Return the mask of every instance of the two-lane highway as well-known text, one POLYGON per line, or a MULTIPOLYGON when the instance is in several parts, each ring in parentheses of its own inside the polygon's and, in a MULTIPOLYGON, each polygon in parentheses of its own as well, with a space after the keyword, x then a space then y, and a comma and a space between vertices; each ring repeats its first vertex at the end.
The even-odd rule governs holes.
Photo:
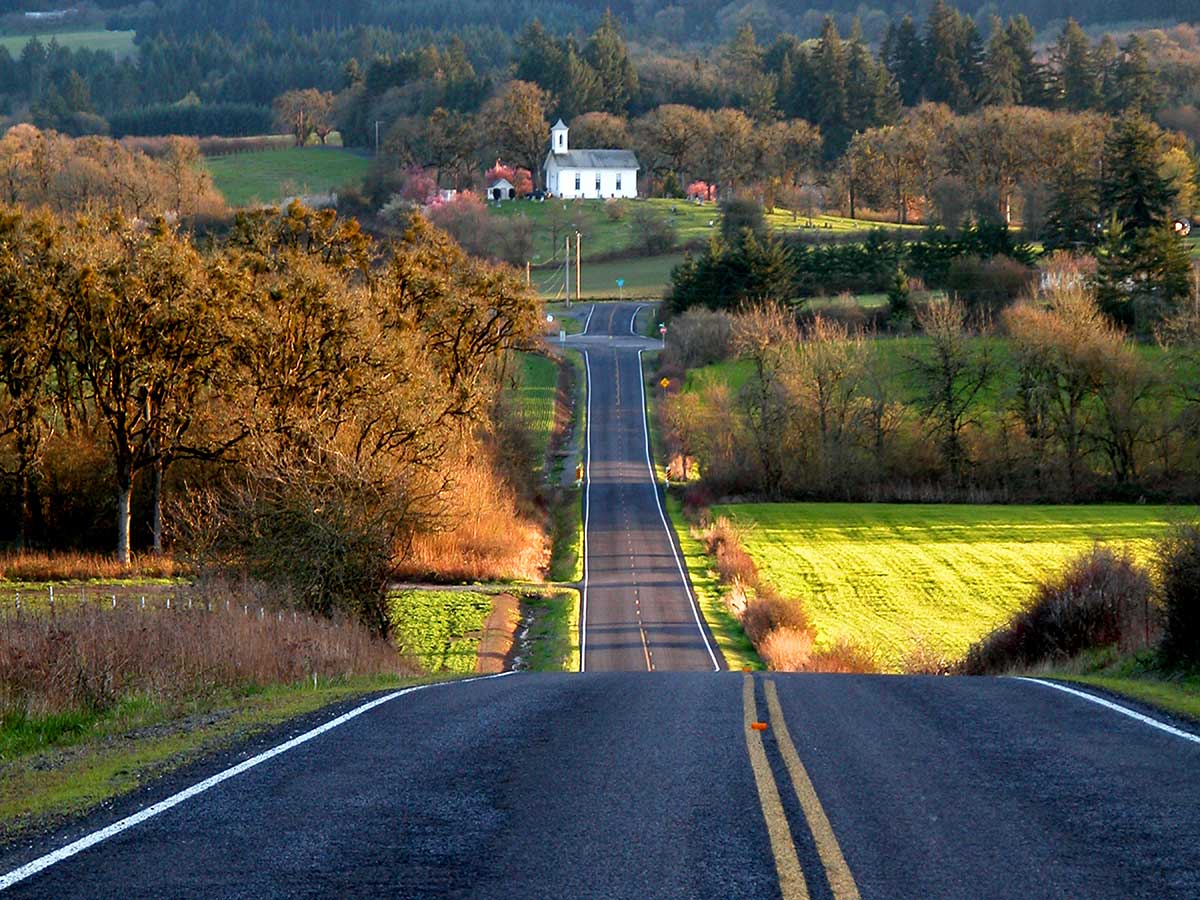
POLYGON ((651 462, 641 352, 659 345, 638 335, 640 304, 610 304, 592 309, 583 335, 567 341, 584 353, 587 375, 587 420, 584 504, 585 538, 581 622, 581 668, 586 671, 712 671, 722 667, 720 654, 702 621, 665 516, 651 462))
POLYGON ((1200 896, 1200 743, 1195 729, 1065 688, 1020 679, 748 674, 710 671, 721 662, 695 612, 658 500, 646 450, 643 386, 633 305, 596 307, 586 333, 571 340, 587 354, 590 392, 587 504, 586 674, 495 676, 397 692, 321 722, 299 725, 149 786, 145 791, 35 840, 0 849, 0 890, 36 898, 340 898, 344 897, 703 898, 1196 898, 1200 896))

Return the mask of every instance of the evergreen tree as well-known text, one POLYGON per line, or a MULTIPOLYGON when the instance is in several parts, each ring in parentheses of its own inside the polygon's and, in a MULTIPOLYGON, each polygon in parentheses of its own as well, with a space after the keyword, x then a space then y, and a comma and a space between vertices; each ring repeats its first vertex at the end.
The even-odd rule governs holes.
POLYGON ((925 49, 926 60, 925 81, 925 99, 946 104, 956 111, 966 111, 973 105, 970 90, 965 80, 962 65, 964 46, 964 21, 960 13, 942 0, 937 0, 930 13, 926 26, 925 49))
POLYGON ((1004 30, 1011 50, 1017 62, 1020 85, 1020 103, 1029 106, 1044 106, 1048 104, 1048 96, 1045 68, 1036 60, 1034 46, 1036 34, 1028 19, 1022 14, 1009 20, 1004 30))
POLYGON ((1116 83, 1115 98, 1119 105, 1111 111, 1116 112, 1139 112, 1145 115, 1152 115, 1159 106, 1157 98, 1158 93, 1150 66, 1148 50, 1144 39, 1141 35, 1133 34, 1123 49, 1116 71, 1116 83))
POLYGON ((1046 250, 1051 251, 1059 249, 1077 250, 1094 246, 1099 238, 1098 224, 1100 216, 1097 184, 1091 173, 1066 159, 1063 165, 1055 174, 1050 187, 1051 195, 1044 228, 1041 236, 1046 250))
POLYGON ((898 25, 889 24, 881 50, 881 59, 896 81, 901 100, 905 106, 915 106, 921 101, 923 92, 923 81, 925 73, 925 58, 923 46, 916 26, 911 16, 906 16, 898 25))
POLYGON ((1139 115, 1132 114, 1124 117, 1112 126, 1105 141, 1104 154, 1104 177, 1101 187, 1101 206, 1104 216, 1114 216, 1127 231, 1130 239, 1138 234, 1166 224, 1177 190, 1159 173, 1164 149, 1162 132, 1150 121, 1139 115))
POLYGON ((624 113, 638 90, 637 74, 629 57, 618 23, 609 9, 585 48, 585 58, 598 75, 602 93, 603 110, 613 113, 624 113))
POLYGON ((846 49, 833 19, 826 16, 814 56, 816 80, 814 84, 815 123, 820 127, 826 139, 826 156, 833 157, 838 156, 850 140, 848 89, 849 69, 846 49))
POLYGON ((988 41, 982 89, 979 98, 981 103, 988 105, 1014 105, 1022 102, 1022 80, 1021 63, 1014 50, 1008 34, 1003 27, 999 17, 993 16, 991 22, 991 36, 988 41))
POLYGON ((1057 40, 1053 54, 1055 62, 1058 100, 1068 109, 1078 111, 1093 109, 1099 105, 1099 79, 1088 38, 1075 19, 1069 19, 1057 40))

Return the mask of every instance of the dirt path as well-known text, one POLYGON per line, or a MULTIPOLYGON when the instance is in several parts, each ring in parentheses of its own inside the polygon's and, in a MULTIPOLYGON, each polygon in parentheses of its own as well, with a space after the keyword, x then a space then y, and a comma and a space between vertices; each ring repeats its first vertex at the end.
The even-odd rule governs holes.
POLYGON ((511 594, 505 593, 493 597, 492 611, 484 622, 475 671, 488 674, 503 672, 507 669, 510 655, 514 644, 516 631, 520 621, 520 604, 518 598, 511 594))

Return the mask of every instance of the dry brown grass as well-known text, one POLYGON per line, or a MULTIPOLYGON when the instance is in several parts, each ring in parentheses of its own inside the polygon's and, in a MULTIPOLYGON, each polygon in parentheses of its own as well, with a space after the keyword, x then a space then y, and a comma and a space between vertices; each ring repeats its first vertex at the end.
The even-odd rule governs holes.
POLYGON ((770 670, 781 671, 805 671, 809 668, 813 653, 814 637, 812 630, 805 630, 784 626, 770 631, 757 645, 758 651, 770 670))
POLYGON ((522 514, 515 494, 485 466, 477 463, 468 467, 455 494, 452 515, 455 523, 451 529, 414 536, 411 548, 397 568, 398 578, 445 582, 468 581, 538 581, 549 564, 550 552, 545 532, 538 524, 522 514))
POLYGON ((115 580, 133 578, 172 578, 188 574, 186 567, 167 556, 142 555, 135 557, 129 566, 123 566, 112 556, 92 553, 24 551, 0 555, 0 580, 32 582, 65 581, 115 580))
POLYGON ((21 713, 34 716, 77 710, 103 710, 129 696, 142 695, 161 701, 176 701, 222 689, 294 683, 310 679, 415 673, 387 641, 373 636, 356 623, 335 623, 289 612, 243 613, 240 602, 225 611, 224 597, 214 601, 212 613, 198 603, 191 609, 143 611, 131 605, 110 609, 92 606, 75 607, 53 617, 33 616, 0 624, 0 714, 21 713))

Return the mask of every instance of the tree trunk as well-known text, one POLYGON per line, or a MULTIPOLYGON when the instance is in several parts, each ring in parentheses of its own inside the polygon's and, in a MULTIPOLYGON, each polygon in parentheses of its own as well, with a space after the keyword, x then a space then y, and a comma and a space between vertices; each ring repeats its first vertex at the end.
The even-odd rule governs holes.
POLYGON ((153 552, 155 556, 161 557, 163 552, 163 518, 162 513, 163 491, 164 464, 161 458, 153 465, 152 498, 152 506, 151 521, 153 552))
POLYGON ((128 566, 131 562, 131 543, 130 538, 131 522, 132 473, 126 466, 119 468, 117 478, 117 532, 117 561, 124 566, 128 566))
POLYGON ((848 187, 849 211, 849 218, 854 219, 856 218, 855 192, 853 182, 851 182, 848 187))
POLYGON ((29 512, 29 478, 27 469, 22 465, 18 478, 17 490, 18 494, 18 515, 16 539, 16 549, 19 553, 27 548, 27 535, 29 512))

